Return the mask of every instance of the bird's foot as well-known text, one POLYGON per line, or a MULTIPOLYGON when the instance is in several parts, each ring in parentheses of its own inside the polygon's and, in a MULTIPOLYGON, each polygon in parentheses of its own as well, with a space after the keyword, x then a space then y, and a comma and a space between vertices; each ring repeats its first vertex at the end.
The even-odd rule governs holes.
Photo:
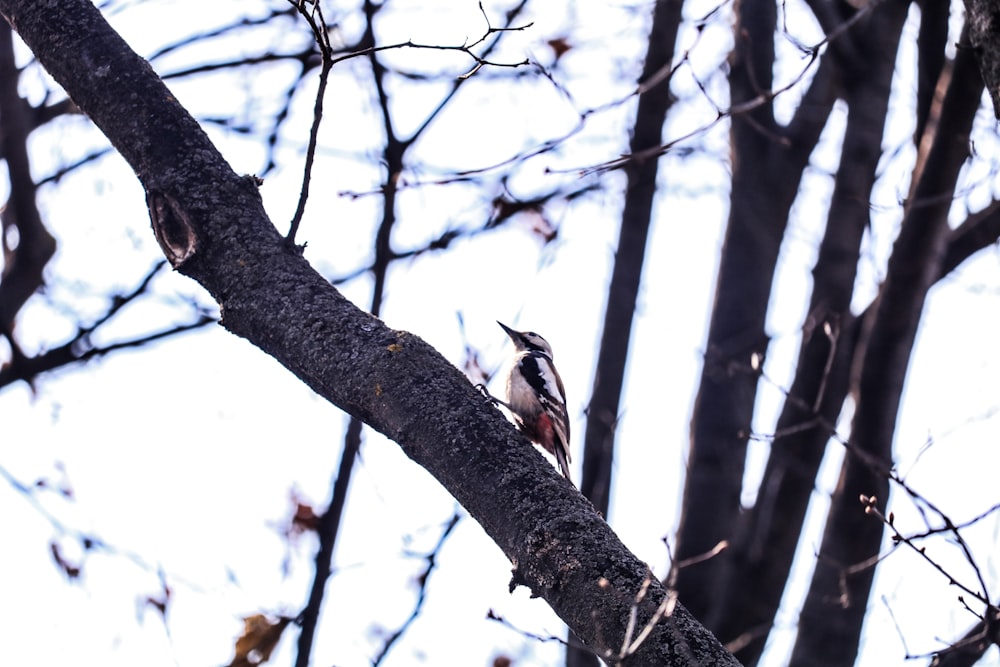
POLYGON ((498 400, 491 395, 488 389, 484 383, 479 383, 473 386, 491 403, 496 406, 498 400))

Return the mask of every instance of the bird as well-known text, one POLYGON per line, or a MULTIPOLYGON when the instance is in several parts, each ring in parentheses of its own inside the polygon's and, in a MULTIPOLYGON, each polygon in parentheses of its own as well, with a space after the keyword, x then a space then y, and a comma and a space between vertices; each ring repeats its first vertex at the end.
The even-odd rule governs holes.
POLYGON ((521 432, 555 457, 562 474, 566 479, 572 482, 569 469, 570 457, 569 445, 570 427, 567 412, 565 391, 561 378, 554 365, 551 346, 542 336, 531 331, 516 331, 498 321, 515 345, 515 355, 506 382, 506 394, 507 402, 497 401, 507 407, 521 432))

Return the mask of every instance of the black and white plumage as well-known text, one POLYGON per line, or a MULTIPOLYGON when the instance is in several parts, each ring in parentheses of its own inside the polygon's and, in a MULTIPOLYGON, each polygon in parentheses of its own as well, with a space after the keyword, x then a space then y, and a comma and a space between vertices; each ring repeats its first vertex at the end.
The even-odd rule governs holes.
POLYGON ((518 332, 498 322, 514 343, 516 353, 507 378, 506 389, 507 407, 511 412, 518 427, 528 438, 555 456, 561 472, 567 480, 571 480, 569 468, 570 456, 569 448, 570 428, 567 412, 565 392, 562 381, 553 363, 551 347, 545 339, 533 332, 518 332))

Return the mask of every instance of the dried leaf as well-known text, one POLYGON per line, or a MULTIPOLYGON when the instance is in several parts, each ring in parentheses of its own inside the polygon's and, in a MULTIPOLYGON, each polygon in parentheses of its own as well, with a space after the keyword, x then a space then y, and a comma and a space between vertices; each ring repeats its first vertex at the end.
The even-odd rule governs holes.
POLYGON ((307 532, 313 532, 317 530, 319 523, 319 518, 312 506, 300 500, 296 500, 296 505, 292 520, 292 532, 296 534, 303 534, 307 532))
POLYGON ((261 613, 244 618, 244 632, 236 641, 234 658, 228 667, 255 667, 268 661, 284 630, 292 619, 282 616, 273 622, 261 613))
POLYGON ((548 41, 548 45, 552 50, 557 61, 566 53, 573 48, 569 41, 564 37, 557 37, 559 38, 554 38, 548 41))

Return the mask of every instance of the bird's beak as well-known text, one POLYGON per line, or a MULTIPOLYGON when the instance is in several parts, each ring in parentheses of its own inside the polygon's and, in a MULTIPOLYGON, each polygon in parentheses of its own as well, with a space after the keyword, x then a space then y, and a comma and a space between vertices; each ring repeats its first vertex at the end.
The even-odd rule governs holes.
POLYGON ((502 323, 498 321, 496 322, 502 327, 514 344, 516 349, 520 350, 524 349, 525 341, 523 335, 519 332, 510 328, 502 323))
POLYGON ((517 340, 516 339, 518 332, 510 328, 501 322, 497 321, 500 327, 501 326, 511 339, 517 340))

